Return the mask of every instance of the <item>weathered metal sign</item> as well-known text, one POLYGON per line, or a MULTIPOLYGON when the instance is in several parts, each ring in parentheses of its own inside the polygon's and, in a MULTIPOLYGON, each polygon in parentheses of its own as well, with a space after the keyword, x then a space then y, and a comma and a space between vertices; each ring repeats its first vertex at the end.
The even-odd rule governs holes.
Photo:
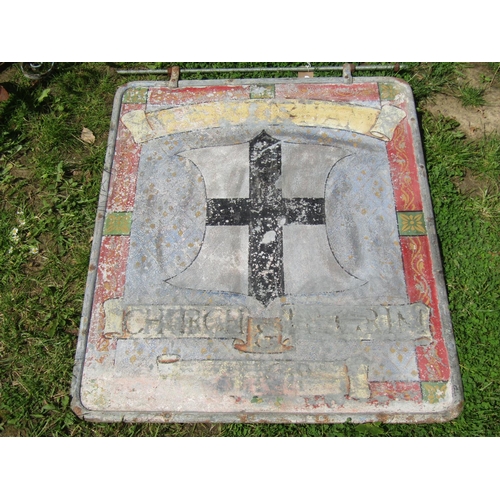
POLYGON ((360 78, 347 85, 336 78, 303 80, 249 80, 221 82, 182 82, 177 89, 153 82, 136 82, 120 89, 116 98, 75 367, 73 410, 85 419, 102 421, 329 422, 355 421, 421 422, 453 419, 461 409, 462 391, 413 100, 409 86, 400 80, 388 78, 360 78))

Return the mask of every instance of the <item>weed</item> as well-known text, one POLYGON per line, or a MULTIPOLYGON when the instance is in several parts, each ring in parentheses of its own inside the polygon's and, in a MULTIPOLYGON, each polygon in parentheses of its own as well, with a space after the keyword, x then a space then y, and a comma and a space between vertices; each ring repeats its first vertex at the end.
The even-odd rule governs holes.
POLYGON ((472 86, 468 84, 459 87, 459 96, 462 103, 464 107, 475 107, 483 106, 487 103, 484 98, 484 94, 485 90, 481 88, 472 86))
POLYGON ((451 84, 459 74, 463 65, 455 63, 404 63, 408 69, 402 74, 411 86, 417 103, 417 108, 420 102, 425 100, 433 94, 450 88, 451 84))

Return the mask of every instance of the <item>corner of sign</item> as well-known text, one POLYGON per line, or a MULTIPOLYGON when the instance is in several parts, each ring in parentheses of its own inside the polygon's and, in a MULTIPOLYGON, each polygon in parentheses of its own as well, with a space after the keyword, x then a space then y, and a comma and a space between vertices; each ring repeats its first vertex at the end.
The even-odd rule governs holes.
POLYGON ((70 406, 71 409, 76 416, 82 420, 88 420, 87 416, 93 412, 91 410, 85 407, 81 399, 79 391, 75 391, 72 395, 70 406))

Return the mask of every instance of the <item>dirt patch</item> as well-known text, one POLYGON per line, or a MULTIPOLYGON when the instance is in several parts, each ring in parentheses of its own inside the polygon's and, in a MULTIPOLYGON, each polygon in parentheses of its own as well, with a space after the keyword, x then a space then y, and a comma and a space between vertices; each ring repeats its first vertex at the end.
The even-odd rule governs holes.
POLYGON ((0 437, 21 437, 25 435, 24 431, 13 426, 7 425, 1 433, 0 431, 0 437))
MULTIPOLYGON (((8 172, 14 179, 30 179, 32 178, 34 174, 32 170, 21 168, 12 167, 8 172)), ((13 165, 11 164, 7 164, 7 168, 8 168, 13 165)))
POLYGON ((495 188, 495 184, 492 179, 481 177, 473 173, 471 169, 466 169, 465 173, 465 177, 452 179, 455 185, 461 194, 472 197, 479 197, 483 196, 485 192, 493 192, 495 188))
POLYGON ((439 94, 435 96, 425 105, 425 109, 435 116, 440 114, 455 120, 460 124, 460 128, 469 139, 478 140, 486 135, 496 134, 500 135, 500 71, 497 72, 486 63, 474 63, 464 69, 461 76, 454 82, 450 82, 449 89, 446 94, 439 94), (484 90, 483 96, 486 105, 465 107, 460 98, 460 89, 467 85, 484 90))
POLYGON ((0 84, 6 82, 10 82, 19 70, 16 67, 13 63, 0 63, 0 84))

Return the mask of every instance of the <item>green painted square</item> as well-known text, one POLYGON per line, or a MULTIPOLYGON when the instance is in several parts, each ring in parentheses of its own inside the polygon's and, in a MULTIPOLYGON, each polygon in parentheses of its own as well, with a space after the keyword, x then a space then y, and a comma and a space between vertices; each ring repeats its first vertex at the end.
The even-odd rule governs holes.
POLYGON ((393 83, 379 83, 379 88, 380 96, 381 100, 394 100, 396 96, 399 92, 397 86, 392 84, 393 83))
POLYGON ((252 85, 250 89, 250 97, 253 99, 267 99, 275 97, 275 85, 252 85))
POLYGON ((423 212, 398 212, 397 216, 399 231, 400 236, 411 236, 426 235, 425 221, 423 212))
POLYGON ((447 382, 422 382, 421 386, 422 388, 422 394, 423 400, 432 404, 437 403, 445 398, 447 389, 447 382))
POLYGON ((114 212, 107 214, 105 221, 104 228, 104 235, 130 235, 132 218, 132 212, 114 212))
POLYGON ((131 88, 126 91, 123 96, 122 103, 146 103, 148 95, 148 88, 143 88, 138 87, 136 88, 131 88))

